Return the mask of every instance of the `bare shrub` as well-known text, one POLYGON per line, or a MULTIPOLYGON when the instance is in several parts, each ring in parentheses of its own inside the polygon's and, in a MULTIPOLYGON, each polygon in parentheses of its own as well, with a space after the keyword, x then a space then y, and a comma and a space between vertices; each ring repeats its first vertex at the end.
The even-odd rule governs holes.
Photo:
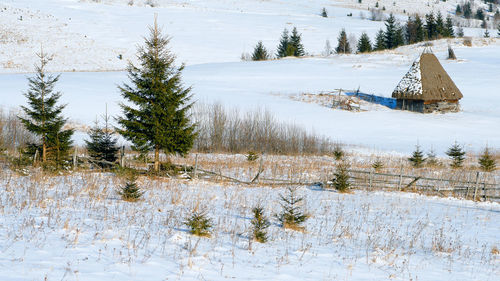
POLYGON ((472 41, 471 37, 464 37, 463 41, 463 45, 468 47, 472 47, 472 41))
POLYGON ((18 117, 17 112, 13 111, 5 112, 0 108, 0 150, 6 150, 12 152, 16 151, 19 147, 25 147, 28 143, 32 143, 36 142, 37 138, 32 134, 26 130, 24 126, 20 121, 18 117))
POLYGON ((242 114, 237 110, 227 110, 220 104, 216 103, 211 105, 197 105, 193 110, 192 114, 194 121, 198 126, 198 136, 195 142, 194 149, 200 152, 217 152, 246 153, 250 151, 259 153, 300 155, 301 154, 325 154, 333 150, 334 144, 327 138, 315 135, 296 125, 284 123, 279 121, 267 110, 260 110, 250 111, 242 114))

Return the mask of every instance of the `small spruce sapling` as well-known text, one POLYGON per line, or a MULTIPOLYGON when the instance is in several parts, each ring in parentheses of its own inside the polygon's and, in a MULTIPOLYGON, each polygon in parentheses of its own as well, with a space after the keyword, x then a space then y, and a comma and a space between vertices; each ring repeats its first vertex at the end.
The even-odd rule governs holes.
POLYGON ((378 158, 372 163, 372 168, 377 172, 381 171, 380 170, 384 168, 384 165, 382 161, 378 158))
POLYGON ((283 210, 280 214, 276 214, 275 216, 284 228, 287 228, 295 230, 303 230, 302 224, 308 219, 309 215, 301 210, 301 203, 304 198, 297 196, 296 192, 296 188, 292 187, 287 187, 287 195, 280 195, 281 200, 280 204, 283 210))
POLYGON ((461 168, 465 159, 465 151, 463 151, 462 147, 456 143, 450 147, 446 154, 447 155, 451 158, 452 162, 450 165, 453 168, 461 168))
POLYGON ((439 161, 438 161, 435 153, 433 149, 431 147, 431 149, 427 154, 427 159, 426 161, 427 165, 432 166, 437 166, 439 165, 439 161))
POLYGON ((478 161, 479 164, 482 171, 489 172, 491 172, 495 170, 496 168, 496 162, 492 155, 491 154, 488 147, 486 147, 480 157, 478 161))
POLYGON ((137 178, 137 176, 133 174, 131 175, 130 175, 124 187, 122 187, 120 191, 118 193, 124 201, 134 202, 139 200, 142 196, 145 193, 141 191, 136 182, 137 178))
POLYGON ((419 145, 417 145, 416 148, 417 149, 413 152, 412 157, 408 158, 408 159, 411 163, 413 167, 418 168, 422 167, 424 163, 426 160, 424 157, 423 151, 421 150, 419 145))
POLYGON ((184 224, 190 228, 189 232, 194 235, 204 237, 210 237, 210 230, 212 227, 212 220, 208 217, 206 213, 202 211, 194 210, 191 215, 184 223, 184 224))
POLYGON ((343 159, 345 155, 345 152, 343 150, 341 145, 337 143, 334 146, 333 152, 332 152, 335 159, 336 160, 338 161, 343 159))
POLYGON ((323 8, 321 14, 322 17, 327 18, 328 16, 328 14, 326 8, 323 8))
POLYGON ((349 164, 346 162, 337 165, 336 170, 334 174, 334 178, 332 182, 333 187, 340 192, 347 192, 351 185, 349 181, 350 177, 348 172, 349 164))
POLYGON ((252 226, 252 236, 254 240, 260 243, 264 243, 267 242, 268 238, 267 233, 267 229, 270 225, 270 224, 269 220, 265 217, 264 212, 264 208, 260 205, 256 206, 252 210, 254 217, 251 222, 252 226))

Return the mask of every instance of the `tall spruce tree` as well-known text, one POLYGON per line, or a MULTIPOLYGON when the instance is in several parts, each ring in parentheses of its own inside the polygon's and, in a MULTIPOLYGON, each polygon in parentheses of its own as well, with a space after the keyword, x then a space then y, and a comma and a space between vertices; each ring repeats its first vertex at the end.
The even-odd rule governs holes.
POLYGON ((66 105, 57 105, 58 101, 62 94, 54 90, 55 86, 59 79, 60 75, 54 76, 46 73, 46 67, 52 58, 42 51, 37 55, 40 60, 40 64, 35 66, 36 72, 35 76, 28 79, 29 90, 24 94, 28 101, 28 107, 22 105, 21 107, 26 117, 19 117, 19 118, 28 131, 36 135, 40 139, 40 143, 30 144, 30 152, 41 155, 42 163, 53 162, 59 166, 66 160, 72 144, 71 137, 73 133, 73 129, 62 129, 67 121, 62 115, 62 111, 66 105))
POLYGON ((404 32, 405 34, 404 27, 400 27, 398 26, 396 30, 394 41, 394 48, 397 47, 405 45, 405 39, 404 32))
POLYGON ((415 19, 416 37, 416 42, 421 42, 425 40, 425 28, 423 23, 422 20, 419 15, 416 15, 415 19))
POLYGON ((384 33, 384 38, 385 48, 390 49, 397 47, 396 36, 397 31, 398 27, 396 21, 396 19, 393 14, 390 14, 389 18, 387 19, 385 23, 386 29, 384 33))
POLYGON ((365 32, 363 32, 358 42, 357 47, 357 51, 358 53, 362 53, 371 52, 372 50, 372 46, 370 40, 368 36, 365 32))
POLYGON ((289 33, 287 29, 285 28, 281 36, 280 42, 277 48, 277 55, 276 53, 277 58, 281 58, 286 57, 290 55, 292 55, 288 53, 289 49, 289 41, 290 43, 289 33))
POLYGON ((104 123, 104 127, 100 126, 98 121, 96 119, 95 126, 91 128, 88 135, 90 139, 85 141, 88 153, 92 159, 98 160, 98 165, 102 168, 107 168, 111 166, 117 159, 117 153, 119 148, 116 144, 118 139, 113 136, 109 122, 110 118, 106 111, 105 115, 103 115, 104 123), (105 161, 110 163, 100 162, 100 161, 105 161))
POLYGON ((448 15, 446 19, 445 30, 444 34, 442 35, 445 37, 455 37, 455 34, 453 26, 453 21, 451 17, 451 16, 448 15))
POLYGON ((255 46, 254 51, 252 55, 252 60, 257 61, 265 60, 269 59, 269 55, 267 51, 262 42, 263 41, 259 41, 257 45, 255 46))
POLYGON ((385 42, 385 37, 383 29, 379 30, 376 36, 375 41, 374 47, 373 49, 378 51, 386 49, 385 42))
POLYGON ((453 168, 461 168, 465 159, 465 152, 459 144, 456 143, 450 147, 446 154, 447 155, 451 158, 452 162, 450 165, 453 168))
POLYGON ((426 23, 425 27, 427 32, 427 39, 432 40, 436 39, 438 34, 437 29, 437 27, 434 15, 433 13, 426 15, 426 23))
POLYGON ((421 150, 419 145, 417 145, 415 150, 412 155, 412 157, 408 158, 408 159, 414 167, 419 168, 423 165, 426 159, 424 157, 423 151, 421 150))
POLYGON ((345 29, 342 29, 339 35, 338 40, 338 44, 336 48, 337 55, 338 54, 350 54, 352 51, 348 40, 347 37, 345 29))
POLYGON ((490 152, 488 147, 486 147, 480 157, 478 161, 479 164, 481 169, 482 170, 486 172, 490 172, 495 170, 496 168, 496 162, 493 156, 490 152))
POLYGON ((416 24, 415 20, 411 17, 409 17, 406 23, 405 34, 406 42, 408 42, 408 44, 412 44, 417 42, 417 38, 416 40, 417 35, 416 28, 416 24))
POLYGON ((175 57, 167 48, 170 38, 162 34, 155 19, 154 27, 150 27, 150 36, 145 41, 145 46, 138 49, 138 58, 140 65, 135 67, 131 62, 128 67, 128 74, 131 84, 125 84, 119 88, 123 97, 134 105, 120 104, 124 115, 117 119, 121 127, 117 131, 136 146, 142 147, 146 146, 154 150, 154 170, 158 173, 160 166, 160 151, 163 150, 167 154, 177 153, 184 155, 191 149, 196 134, 194 125, 190 122, 188 111, 191 107, 190 98, 191 87, 185 88, 182 84, 180 75, 185 66, 176 67, 174 63, 175 57))
POLYGON ((442 15, 440 11, 437 13, 436 20, 436 30, 437 36, 438 38, 443 37, 448 37, 446 36, 445 35, 446 31, 445 27, 445 23, 442 15))
POLYGON ((291 34, 289 44, 293 49, 293 56, 297 57, 301 57, 305 55, 305 53, 303 45, 301 41, 301 34, 299 34, 296 27, 294 27, 291 34))

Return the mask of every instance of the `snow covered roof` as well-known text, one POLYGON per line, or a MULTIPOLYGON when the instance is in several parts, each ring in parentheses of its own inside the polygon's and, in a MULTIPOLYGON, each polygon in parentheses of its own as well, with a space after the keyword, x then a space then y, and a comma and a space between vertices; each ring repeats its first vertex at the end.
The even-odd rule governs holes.
POLYGON ((403 99, 431 101, 450 100, 457 100, 462 99, 463 95, 441 65, 434 54, 424 52, 412 65, 410 69, 396 87, 392 94, 392 98, 403 99))

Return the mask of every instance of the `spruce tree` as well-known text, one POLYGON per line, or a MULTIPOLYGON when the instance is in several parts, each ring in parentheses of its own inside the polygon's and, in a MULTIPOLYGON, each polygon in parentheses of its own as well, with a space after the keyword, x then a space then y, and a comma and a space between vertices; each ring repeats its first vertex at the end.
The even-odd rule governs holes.
POLYGON ((408 158, 408 159, 414 167, 419 168, 423 165, 426 159, 424 157, 423 151, 421 150, 419 145, 417 145, 416 148, 417 149, 413 152, 412 157, 408 158))
POLYGON ((417 38, 416 29, 416 23, 414 19, 411 18, 413 17, 409 17, 406 24, 405 33, 405 37, 408 44, 412 44, 417 42, 416 36, 417 38))
POLYGON ((427 159, 426 161, 427 165, 431 166, 435 166, 439 165, 439 161, 438 161, 435 153, 433 149, 431 147, 431 149, 427 154, 427 159))
POLYGON ((213 226, 212 223, 212 219, 211 219, 207 216, 206 212, 202 211, 194 210, 189 218, 188 217, 184 223, 184 224, 190 228, 189 232, 194 235, 204 237, 210 237, 210 230, 213 226))
POLYGON ((462 147, 456 143, 450 147, 446 154, 447 155, 451 158, 452 162, 450 165, 453 168, 458 168, 462 167, 464 159, 465 159, 465 151, 463 151, 462 147))
POLYGON ((426 15, 426 23, 425 27, 427 32, 427 37, 429 40, 433 40, 437 38, 437 28, 435 19, 433 13, 426 15))
POLYGON ((289 46, 293 47, 293 56, 297 57, 301 57, 305 55, 304 47, 303 46, 301 40, 301 36, 298 32, 296 27, 294 27, 292 31, 292 35, 290 37, 289 46))
POLYGON ((394 40, 394 47, 397 47, 405 45, 404 30, 404 28, 402 27, 397 27, 394 40))
POLYGON ((301 224, 305 222, 309 216, 301 210, 301 203, 304 198, 297 196, 295 187, 287 187, 287 195, 280 195, 281 202, 280 203, 283 209, 281 213, 275 215, 278 220, 284 228, 288 228, 296 230, 302 230, 301 224))
POLYGON ((336 48, 337 55, 338 54, 349 54, 352 52, 348 41, 345 29, 342 29, 339 35, 338 40, 338 44, 336 48))
POLYGON ((480 157, 478 161, 479 164, 482 171, 489 172, 494 171, 496 168, 496 162, 492 155, 491 155, 488 147, 486 147, 480 157))
POLYGON ((189 101, 191 97, 190 93, 191 89, 183 87, 181 80, 181 74, 184 64, 177 68, 174 64, 175 57, 167 48, 170 39, 162 34, 155 21, 154 26, 150 28, 150 37, 146 39, 144 47, 139 48, 138 52, 139 66, 135 66, 130 63, 128 67, 128 76, 131 81, 129 85, 125 84, 119 88, 123 97, 135 105, 120 104, 124 115, 117 119, 121 127, 118 132, 135 145, 154 149, 154 170, 158 173, 160 166, 160 149, 167 154, 177 153, 181 155, 188 153, 192 146, 195 136, 195 126, 190 123, 188 112, 192 105, 189 101))
POLYGON ((387 19, 385 23, 386 29, 384 33, 384 38, 385 48, 390 49, 397 47, 396 39, 396 35, 398 27, 396 23, 396 19, 393 14, 390 14, 389 18, 387 19))
POLYGON ((328 14, 326 8, 323 8, 321 14, 321 16, 327 18, 328 16, 328 14))
POLYGON ((377 51, 386 49, 385 42, 385 36, 383 30, 379 30, 376 36, 374 48, 374 50, 378 50, 377 51))
POLYGON ((421 42, 425 40, 425 28, 423 23, 421 19, 418 15, 416 15, 415 20, 416 38, 416 42, 421 42))
POLYGON ((131 174, 128 179, 124 187, 123 186, 119 192, 118 190, 118 193, 124 201, 134 202, 139 200, 142 197, 143 193, 138 186, 136 182, 137 178, 135 174, 131 174))
POLYGON ((448 15, 446 19, 445 30, 444 34, 442 35, 445 37, 455 37, 454 29, 453 26, 453 22, 451 16, 448 15))
POLYGON ((466 19, 470 19, 472 16, 472 10, 470 2, 466 2, 466 3, 463 7, 463 14, 466 19))
POLYGON ((270 225, 270 224, 269 220, 265 217, 264 213, 264 209, 260 204, 252 209, 252 211, 254 215, 254 217, 251 222, 252 226, 252 233, 253 239, 260 243, 264 243, 268 241, 267 233, 267 229, 270 225))
POLYGON ((460 5, 461 4, 457 4, 455 12, 457 16, 461 16, 463 13, 462 9, 460 5))
POLYGON ((285 28, 283 32, 281 37, 280 42, 277 49, 277 55, 276 53, 277 58, 281 58, 289 56, 288 52, 287 52, 289 48, 288 49, 290 39, 288 30, 285 28))
POLYGON ((483 36, 485 37, 483 38, 489 38, 490 36, 490 34, 487 28, 486 28, 483 36))
POLYGON ((442 16, 441 12, 439 11, 436 18, 436 29, 437 37, 446 37, 448 36, 444 36, 446 32, 445 25, 445 23, 442 16))
POLYGON ((345 162, 344 162, 337 165, 336 170, 334 174, 334 178, 332 182, 334 188, 340 192, 345 192, 349 189, 350 185, 351 185, 349 181, 350 177, 348 172, 349 164, 345 162))
POLYGON ((54 76, 46 73, 46 67, 52 58, 42 51, 37 55, 40 60, 40 64, 36 66, 36 75, 28 79, 29 90, 24 94, 28 101, 28 107, 22 105, 21 107, 26 117, 19 117, 19 118, 28 131, 39 137, 41 143, 30 144, 30 152, 39 154, 43 163, 51 162, 59 166, 67 159, 72 144, 71 137, 73 133, 72 129, 63 129, 67 121, 62 115, 62 111, 66 105, 57 105, 58 101, 62 94, 54 90, 55 86, 59 79, 60 75, 54 76))
POLYGON ((368 36, 365 32, 363 32, 358 42, 357 47, 357 51, 358 53, 362 53, 371 52, 372 50, 372 48, 370 40, 368 36))
POLYGON ((116 144, 118 139, 114 137, 109 124, 109 116, 107 113, 103 116, 104 122, 104 127, 100 126, 97 120, 94 127, 90 129, 88 136, 89 136, 90 140, 85 140, 87 150, 89 154, 92 159, 98 160, 97 164, 102 168, 107 168, 111 166, 110 163, 114 163, 117 159, 117 153, 119 148, 116 144), (98 162, 103 161, 109 162, 109 163, 98 162))
POLYGON ((269 59, 269 56, 267 51, 262 42, 263 41, 259 41, 255 48, 252 56, 252 60, 257 61, 265 60, 269 59))

